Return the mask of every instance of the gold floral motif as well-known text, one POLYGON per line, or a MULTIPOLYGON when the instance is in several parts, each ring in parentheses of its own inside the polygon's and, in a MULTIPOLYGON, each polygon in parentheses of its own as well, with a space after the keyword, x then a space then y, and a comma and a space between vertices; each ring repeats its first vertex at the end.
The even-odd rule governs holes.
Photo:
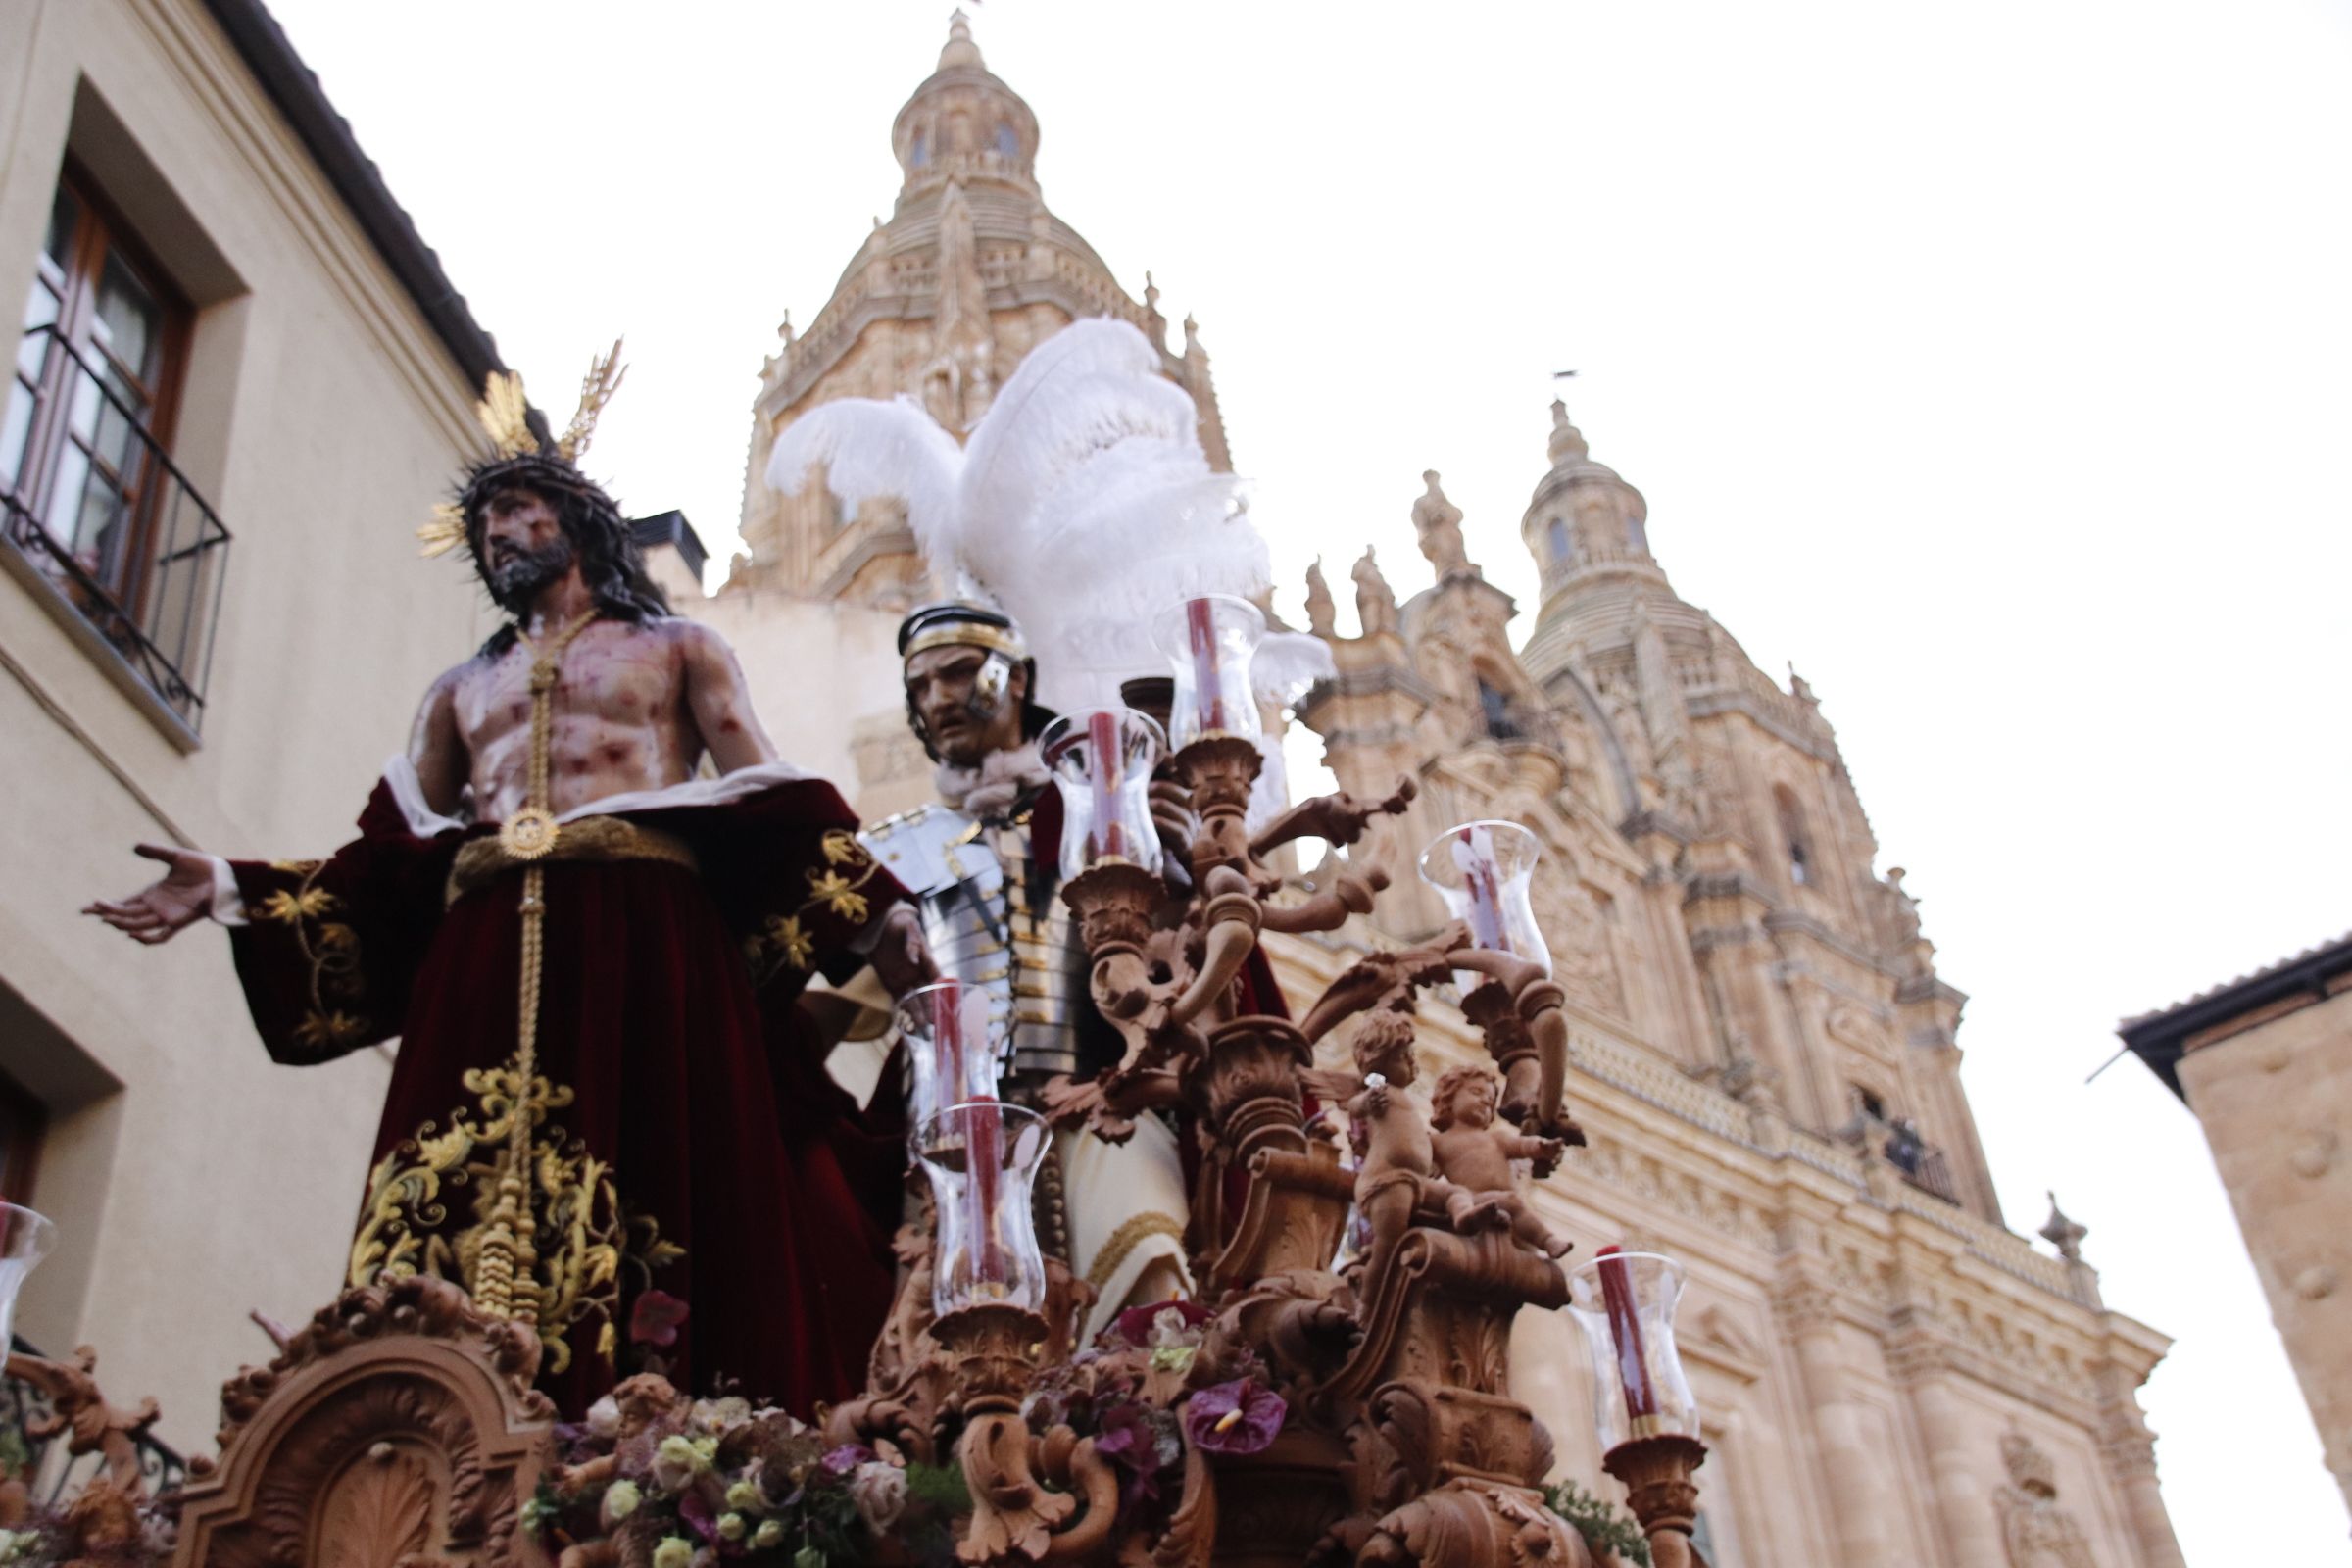
POLYGON ((278 921, 291 925, 306 919, 317 919, 337 907, 340 902, 332 894, 310 885, 292 892, 281 890, 272 892, 261 904, 256 911, 260 918, 278 921))
POLYGON ((430 1122, 389 1152, 371 1173, 367 1200, 351 1253, 350 1283, 356 1286, 416 1273, 454 1279, 479 1296, 485 1237, 493 1226, 519 1113, 529 1136, 528 1200, 533 1240, 531 1276, 501 1284, 514 1298, 532 1302, 549 1373, 563 1373, 574 1358, 569 1335, 583 1324, 595 1324, 594 1352, 609 1363, 617 1351, 623 1267, 644 1281, 684 1256, 684 1249, 662 1239, 653 1215, 623 1215, 612 1166, 548 1118, 574 1102, 574 1090, 535 1075, 526 1087, 511 1064, 466 1072, 462 1081, 475 1102, 453 1113, 448 1131, 437 1134, 430 1122), (472 1223, 453 1235, 446 1232, 451 1189, 470 1189, 472 1223))
POLYGON ((350 924, 324 918, 344 907, 341 897, 316 884, 325 862, 310 859, 271 862, 273 870, 302 877, 297 888, 274 890, 253 906, 256 919, 285 924, 309 971, 310 1007, 294 1031, 295 1042, 314 1051, 346 1050, 365 1041, 376 1032, 373 1020, 352 1004, 362 1001, 366 988, 358 931, 350 924))
POLYGON ((314 1010, 307 1013, 295 1030, 295 1037, 298 1042, 316 1051, 360 1044, 367 1032, 366 1020, 340 1010, 329 1012, 314 1010))
POLYGON ((814 951, 814 940, 802 926, 797 916, 772 916, 766 925, 767 940, 794 968, 808 969, 814 951))
POLYGON ((743 940, 743 949, 756 987, 764 985, 785 968, 806 972, 812 967, 817 946, 816 935, 804 924, 804 917, 822 908, 853 925, 862 925, 871 915, 871 900, 861 891, 882 869, 849 830, 833 829, 822 835, 818 846, 829 867, 805 870, 810 896, 793 912, 770 914, 761 926, 743 940), (849 867, 847 873, 831 866, 849 867))
POLYGON ((834 913, 851 922, 861 924, 868 915, 869 906, 863 895, 855 891, 855 884, 839 872, 828 870, 820 872, 812 869, 808 874, 813 902, 824 902, 834 913))

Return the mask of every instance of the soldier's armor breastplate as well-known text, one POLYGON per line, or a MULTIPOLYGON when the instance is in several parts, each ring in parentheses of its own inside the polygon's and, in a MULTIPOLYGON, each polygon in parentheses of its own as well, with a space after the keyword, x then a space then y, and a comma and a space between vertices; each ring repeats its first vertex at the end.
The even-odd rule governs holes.
POLYGON ((1008 1023, 1009 1049, 1000 1070, 1010 1098, 1028 1099, 1054 1075, 1080 1072, 1082 1031, 1092 1012, 1088 961, 1071 912, 1059 897, 1057 865, 1034 857, 1026 814, 1010 825, 991 826, 942 805, 929 805, 882 821, 860 834, 861 842, 918 901, 927 942, 941 974, 989 991, 994 1018, 1008 1023))

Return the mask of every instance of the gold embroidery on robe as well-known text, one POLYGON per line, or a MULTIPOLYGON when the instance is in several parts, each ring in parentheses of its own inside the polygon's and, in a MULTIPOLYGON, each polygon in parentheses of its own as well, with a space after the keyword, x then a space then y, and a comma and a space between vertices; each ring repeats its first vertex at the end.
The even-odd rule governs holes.
POLYGON ((371 1034, 373 1020, 347 1005, 358 1002, 365 990, 358 934, 350 924, 326 918, 343 908, 342 898, 314 884, 325 863, 316 860, 272 861, 272 869, 303 877, 295 890, 273 890, 252 908, 255 919, 285 924, 309 969, 308 983, 311 1005, 294 1032, 297 1042, 321 1052, 347 1048, 371 1034))
POLYGON ((801 918, 822 907, 853 926, 860 926, 871 916, 870 902, 861 891, 881 868, 850 830, 828 830, 819 843, 828 868, 805 871, 811 895, 795 911, 770 915, 759 929, 744 939, 743 950, 757 988, 787 967, 804 972, 809 970, 817 943, 801 918))
MULTIPOLYGON (((622 1269, 628 1267, 646 1284, 654 1272, 683 1258, 685 1250, 663 1239, 653 1215, 623 1215, 610 1163, 588 1152, 582 1141, 548 1123, 549 1114, 573 1102, 573 1091, 539 1075, 531 1081, 520 1111, 531 1131, 529 1188, 536 1263, 530 1278, 514 1281, 512 1295, 531 1300, 551 1373, 562 1374, 573 1360, 568 1335, 583 1323, 596 1323, 595 1353, 610 1362, 617 1350, 622 1269)), ((430 1122, 387 1152, 374 1168, 350 1256, 349 1283, 359 1285, 419 1273, 455 1281, 478 1293, 481 1250, 510 1152, 519 1086, 514 1064, 466 1072, 463 1082, 476 1103, 454 1111, 448 1131, 437 1133, 430 1122), (472 1224, 451 1235, 444 1230, 460 1188, 470 1192, 472 1224)))

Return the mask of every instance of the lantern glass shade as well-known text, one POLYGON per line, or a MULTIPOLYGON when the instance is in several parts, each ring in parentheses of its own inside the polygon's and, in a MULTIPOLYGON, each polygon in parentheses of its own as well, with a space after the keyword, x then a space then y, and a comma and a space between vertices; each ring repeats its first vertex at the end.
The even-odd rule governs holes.
POLYGON ((893 1013, 911 1070, 908 1124, 918 1132, 923 1122, 948 1106, 970 1101, 995 1099, 1006 1040, 1004 1021, 996 1016, 996 999, 987 988, 951 977, 906 993, 893 1013))
POLYGON ((1033 1224, 1033 1187, 1051 1139, 1042 1116, 1017 1106, 981 1101, 951 1105, 928 1118, 917 1128, 915 1150, 931 1186, 936 1216, 933 1303, 937 1317, 979 1304, 1003 1303, 1042 1312, 1046 1298, 1046 1270, 1033 1224))
MULTIPOLYGON (((1497 819, 1462 823, 1437 836, 1419 858, 1419 873, 1445 903, 1451 917, 1468 925, 1474 948, 1507 954, 1536 962, 1549 976, 1552 961, 1531 903, 1531 884, 1542 847, 1534 834, 1521 824, 1497 819)), ((1456 981, 1464 992, 1475 989, 1486 977, 1457 970, 1456 981)))
POLYGON ((13 1331, 13 1316, 19 1295, 26 1277, 48 1253, 56 1239, 56 1226, 44 1216, 28 1208, 0 1201, 0 1356, 4 1356, 13 1331))
POLYGON ((1165 736, 1152 717, 1119 706, 1072 712, 1053 721, 1040 738, 1040 754, 1057 780, 1062 809, 1060 870, 1066 881, 1101 863, 1129 863, 1157 874, 1161 865, 1161 847, 1151 813, 1150 788, 1153 771, 1166 754, 1165 736))
POLYGON ((1227 595, 1208 595, 1185 601, 1160 613, 1153 626, 1154 637, 1169 660, 1174 679, 1169 740, 1178 751, 1197 740, 1229 734, 1259 742, 1263 727, 1252 681, 1251 662, 1266 631, 1263 614, 1246 600, 1227 595))
POLYGON ((1669 1256, 1608 1249, 1569 1272, 1570 1310, 1591 1354, 1596 1424, 1603 1453, 1634 1439, 1670 1434, 1697 1438, 1700 1434, 1698 1412, 1678 1355, 1673 1323, 1686 1273, 1682 1264, 1669 1256))

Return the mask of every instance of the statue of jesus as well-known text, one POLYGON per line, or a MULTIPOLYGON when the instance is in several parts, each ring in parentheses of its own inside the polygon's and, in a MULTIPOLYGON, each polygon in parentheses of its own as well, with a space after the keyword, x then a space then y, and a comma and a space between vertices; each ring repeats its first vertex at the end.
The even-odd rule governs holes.
POLYGON ((420 1272, 461 1281, 485 1312, 533 1324, 542 1342, 541 1383, 574 1415, 650 1348, 684 1388, 727 1378, 799 1410, 855 1393, 891 1294, 902 1144, 833 1086, 795 999, 815 972, 842 979, 869 960, 895 992, 930 977, 918 925, 833 787, 780 762, 722 637, 667 612, 612 499, 576 467, 599 396, 561 442, 543 450, 525 422, 519 386, 506 381, 482 405, 497 454, 474 468, 440 529, 465 547, 508 625, 427 690, 406 751, 389 761, 350 843, 325 860, 225 861, 185 848, 137 847, 169 869, 148 889, 86 910, 148 945, 210 916, 226 926, 257 1029, 276 1061, 313 1065, 396 1035, 401 1039, 349 1262, 350 1284, 420 1272))

